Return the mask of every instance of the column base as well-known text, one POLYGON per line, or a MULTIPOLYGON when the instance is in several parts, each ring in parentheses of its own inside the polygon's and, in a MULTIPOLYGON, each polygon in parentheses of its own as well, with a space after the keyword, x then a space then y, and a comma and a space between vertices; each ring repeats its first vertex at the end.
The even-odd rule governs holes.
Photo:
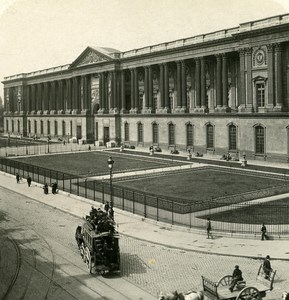
POLYGON ((72 114, 79 114, 79 110, 75 109, 73 109, 72 112, 72 114))
POLYGON ((174 109, 173 109, 172 113, 176 113, 175 114, 179 113, 183 114, 186 113, 186 108, 184 107, 178 107, 174 109))
POLYGON ((123 108, 120 110, 121 115, 122 114, 126 114, 127 112, 127 110, 123 108))
POLYGON ((64 110, 59 110, 58 109, 57 114, 64 114, 65 113, 64 110))
POLYGON ((37 115, 42 115, 43 113, 43 111, 42 110, 38 110, 37 113, 37 115))
POLYGON ((82 115, 87 115, 89 111, 87 110, 89 109, 85 109, 81 110, 81 112, 82 115))
POLYGON ((114 115, 119 113, 119 112, 118 108, 112 108, 109 110, 109 114, 113 114, 114 115))
POLYGON ((144 114, 151 114, 152 113, 152 109, 150 108, 146 108, 142 109, 141 113, 144 114))
POLYGON ((50 115, 50 111, 48 110, 46 110, 42 113, 45 115, 50 115))
POLYGON ((170 111, 169 110, 168 108, 160 108, 156 110, 156 113, 159 114, 166 114, 170 111))
MULTIPOLYGON (((33 109, 30 113, 31 115, 35 115, 37 112, 34 110, 33 109)), ((11 113, 10 111, 9 113, 11 113)))
POLYGON ((137 114, 138 113, 138 109, 136 108, 131 108, 129 112, 131 114, 137 114))
POLYGON ((65 114, 71 114, 71 110, 70 109, 66 109, 68 110, 65 110, 65 114))
POLYGON ((280 104, 277 104, 273 109, 274 112, 282 112, 283 108, 284 107, 280 104))

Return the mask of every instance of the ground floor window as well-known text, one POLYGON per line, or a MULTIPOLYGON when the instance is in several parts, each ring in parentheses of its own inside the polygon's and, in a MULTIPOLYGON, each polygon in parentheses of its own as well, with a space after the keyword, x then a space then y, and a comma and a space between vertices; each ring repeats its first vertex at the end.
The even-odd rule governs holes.
POLYGON ((214 129, 213 125, 209 124, 207 126, 207 148, 214 148, 214 129))
POLYGON ((35 119, 34 124, 34 132, 36 135, 37 131, 37 121, 35 119))
POLYGON ((255 144, 256 154, 264 154, 265 152, 265 131, 263 127, 262 126, 258 126, 256 127, 255 128, 255 144))
POLYGON ((168 137, 169 139, 168 144, 171 145, 175 145, 175 125, 171 123, 171 125, 170 123, 168 127, 169 131, 169 137, 168 137))
POLYGON ((158 124, 154 123, 153 125, 152 123, 152 130, 153 144, 157 144, 159 143, 158 130, 158 124))
POLYGON ((138 143, 143 143, 143 125, 142 123, 138 123, 137 127, 138 133, 138 143))
POLYGON ((193 146, 193 128, 192 124, 187 124, 186 129, 187 145, 188 146, 193 146))
POLYGON ((43 127, 44 129, 43 124, 43 120, 41 120, 40 123, 40 132, 43 136, 43 127))
POLYGON ((130 124, 126 123, 124 125, 124 139, 127 143, 129 140, 129 125, 130 124))
POLYGON ((47 124, 47 135, 50 135, 50 122, 48 119, 47 124))
POLYGON ((237 129, 235 125, 230 125, 229 128, 229 150, 237 150, 237 129))

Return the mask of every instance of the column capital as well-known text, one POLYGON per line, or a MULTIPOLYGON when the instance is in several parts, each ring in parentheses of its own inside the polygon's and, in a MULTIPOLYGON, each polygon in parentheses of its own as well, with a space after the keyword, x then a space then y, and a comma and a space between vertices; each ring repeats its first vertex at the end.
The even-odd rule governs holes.
POLYGON ((269 53, 273 52, 274 48, 274 44, 268 44, 267 46, 267 50, 269 53))
POLYGON ((244 56, 245 54, 246 48, 239 48, 238 51, 240 56, 244 56))
POLYGON ((245 51, 246 55, 251 55, 252 53, 252 48, 251 47, 247 47, 246 49, 245 47, 245 51))
POLYGON ((274 46, 276 52, 282 52, 283 49, 281 43, 275 43, 274 46))

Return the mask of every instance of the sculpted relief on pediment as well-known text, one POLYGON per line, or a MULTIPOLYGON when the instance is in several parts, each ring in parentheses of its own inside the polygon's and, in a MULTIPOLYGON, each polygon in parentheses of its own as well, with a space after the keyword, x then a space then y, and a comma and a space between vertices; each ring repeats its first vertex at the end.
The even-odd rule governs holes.
POLYGON ((87 53, 86 56, 81 59, 77 65, 85 65, 99 62, 108 60, 103 57, 92 51, 91 51, 87 53))

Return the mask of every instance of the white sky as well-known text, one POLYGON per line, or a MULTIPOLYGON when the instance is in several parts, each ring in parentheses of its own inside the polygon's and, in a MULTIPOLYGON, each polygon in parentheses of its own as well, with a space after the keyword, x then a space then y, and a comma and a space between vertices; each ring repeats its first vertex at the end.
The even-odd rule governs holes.
MULTIPOLYGON (((250 21, 276 15, 289 13, 289 0, 0 0, 0 82, 6 76, 48 68, 73 62, 87 46, 112 47, 124 51, 214 31, 238 26, 242 22, 250 21)), ((3 84, 0 84, 0 95, 3 100, 3 84)))

